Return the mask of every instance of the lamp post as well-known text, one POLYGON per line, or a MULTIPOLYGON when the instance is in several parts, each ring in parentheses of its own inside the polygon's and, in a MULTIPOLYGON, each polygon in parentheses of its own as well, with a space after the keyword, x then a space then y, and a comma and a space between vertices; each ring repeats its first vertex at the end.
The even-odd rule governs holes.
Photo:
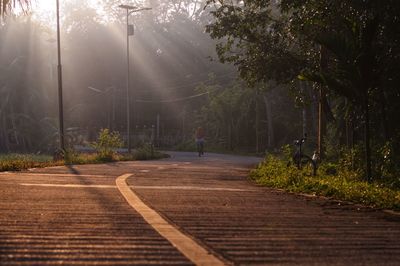
POLYGON ((59 0, 57 0, 56 3, 57 26, 57 46, 58 64, 57 68, 58 72, 58 91, 59 113, 59 127, 60 147, 61 151, 65 151, 64 132, 64 125, 63 108, 63 104, 62 83, 62 73, 61 56, 60 35, 60 28, 59 7, 59 0))
POLYGON ((139 8, 134 6, 128 5, 119 5, 118 7, 126 10, 126 26, 127 30, 126 34, 126 38, 127 46, 126 44, 127 62, 127 75, 126 87, 127 109, 127 143, 128 153, 132 152, 131 151, 131 145, 130 124, 130 95, 129 91, 130 85, 130 67, 129 46, 129 36, 134 34, 134 28, 133 24, 129 26, 129 15, 135 12, 137 12, 147 10, 151 10, 151 8, 139 8))

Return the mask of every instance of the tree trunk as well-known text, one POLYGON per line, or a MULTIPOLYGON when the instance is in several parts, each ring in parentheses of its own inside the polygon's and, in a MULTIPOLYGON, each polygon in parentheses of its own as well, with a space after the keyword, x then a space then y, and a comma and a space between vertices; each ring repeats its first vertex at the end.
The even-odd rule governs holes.
POLYGON ((8 152, 9 150, 9 145, 8 141, 9 141, 8 137, 7 128, 6 117, 4 113, 1 116, 1 121, 2 125, 0 131, 1 129, 1 135, 0 133, 1 139, 1 146, 4 150, 4 151, 8 152))
POLYGON ((314 92, 316 91, 313 86, 312 88, 307 81, 307 85, 306 87, 308 95, 312 100, 311 99, 310 113, 310 120, 309 124, 310 128, 310 133, 311 131, 313 136, 317 136, 318 128, 318 105, 319 107, 318 99, 318 95, 314 92))
POLYGON ((232 135, 232 123, 228 123, 228 146, 229 150, 233 150, 232 135))
POLYGON ((256 153, 260 152, 259 151, 259 118, 258 95, 258 90, 256 91, 255 104, 255 111, 256 115, 255 122, 255 129, 256 147, 256 153))
POLYGON ((323 99, 324 95, 323 89, 321 87, 319 90, 319 99, 318 118, 318 125, 317 150, 321 159, 322 158, 324 157, 324 149, 323 147, 324 137, 326 133, 326 118, 323 105, 324 103, 323 99))
MULTIPOLYGON (((302 110, 302 136, 305 136, 307 133, 307 107, 305 103, 303 103, 302 110)), ((299 85, 300 85, 301 93, 305 98, 306 91, 305 84, 302 82, 300 82, 299 85)))
POLYGON ((379 92, 379 105, 381 114, 381 118, 380 120, 382 124, 383 134, 385 141, 386 141, 390 140, 391 136, 391 131, 387 120, 386 105, 386 101, 384 93, 382 89, 380 89, 379 92))
POLYGON ((370 119, 369 114, 368 91, 365 96, 364 110, 365 120, 365 152, 366 168, 367 180, 369 183, 372 179, 371 158, 370 139, 370 128, 369 121, 370 119))
POLYGON ((274 142, 275 142, 274 132, 273 123, 273 118, 271 104, 268 97, 267 93, 263 93, 263 98, 265 106, 267 121, 267 145, 270 149, 272 147, 274 142))

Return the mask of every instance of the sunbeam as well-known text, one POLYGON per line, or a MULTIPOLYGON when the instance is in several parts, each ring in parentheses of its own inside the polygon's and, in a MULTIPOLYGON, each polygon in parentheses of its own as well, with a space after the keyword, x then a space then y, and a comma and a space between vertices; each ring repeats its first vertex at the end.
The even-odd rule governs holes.
MULTIPOLYGON (((185 116, 190 117, 200 107, 190 107, 197 106, 209 93, 195 89, 198 85, 210 82, 209 73, 225 72, 207 58, 215 54, 212 48, 214 44, 204 32, 203 27, 190 17, 193 12, 193 7, 180 6, 166 1, 159 1, 160 6, 154 5, 151 11, 133 13, 129 15, 129 22, 135 25, 135 34, 129 37, 130 85, 127 89, 126 13, 112 1, 88 1, 65 0, 60 2, 62 79, 65 125, 67 134, 81 134, 79 138, 70 136, 67 138, 93 141, 100 128, 110 128, 120 131, 125 141, 127 137, 127 91, 130 95, 130 124, 133 131, 132 140, 137 136, 136 142, 145 135, 150 136, 149 129, 157 125, 157 137, 168 139, 171 143, 177 141, 194 128, 195 121, 185 121, 185 116)), ((24 99, 24 105, 8 105, 9 112, 19 112, 21 117, 35 117, 40 121, 47 121, 37 129, 49 132, 37 134, 45 139, 53 138, 56 144, 57 111, 57 52, 55 28, 55 1, 41 0, 33 2, 31 13, 23 16, 17 16, 16 21, 3 26, 0 56, 4 67, 14 62, 12 70, 17 75, 13 75, 5 81, 8 87, 3 87, 4 93, 12 103, 18 95, 24 99), (8 29, 12 29, 13 34, 9 34, 8 29)), ((27 122, 6 118, 3 127, 10 129, 6 132, 20 132, 16 125, 27 122)), ((13 139, 24 140, 30 146, 34 146, 31 136, 14 134, 13 139)), ((137 1, 128 3, 137 6, 150 6, 158 1, 137 1)))

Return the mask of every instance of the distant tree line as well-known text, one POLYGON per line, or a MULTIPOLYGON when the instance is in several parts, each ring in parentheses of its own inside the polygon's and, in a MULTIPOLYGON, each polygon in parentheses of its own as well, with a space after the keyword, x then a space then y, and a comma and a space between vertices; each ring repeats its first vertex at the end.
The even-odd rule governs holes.
MULTIPOLYGON (((157 133, 161 144, 174 145, 185 139, 191 139, 193 130, 199 122, 192 118, 195 111, 201 108, 200 104, 202 96, 195 98, 189 97, 198 94, 197 87, 202 84, 228 84, 236 74, 233 68, 209 59, 214 50, 214 42, 204 31, 204 26, 209 17, 204 8, 205 2, 184 0, 172 2, 154 0, 146 4, 153 7, 152 12, 141 12, 130 15, 130 23, 135 23, 135 35, 130 39, 131 63, 131 123, 135 142, 147 141, 157 133), (208 78, 212 72, 215 79, 208 78)), ((64 110, 67 144, 84 144, 95 139, 99 130, 104 127, 119 131, 126 141, 126 71, 125 12, 117 7, 121 1, 105 0, 99 6, 106 12, 107 16, 99 12, 86 1, 61 1, 61 36, 63 76, 64 110)), ((58 146, 57 73, 56 37, 54 31, 48 23, 33 18, 29 12, 20 15, 12 14, 19 6, 7 1, 7 11, 0 26, 0 152, 51 152, 58 146)), ((29 1, 19 1, 24 8, 34 8, 29 1)), ((143 5, 147 3, 135 3, 143 5)))

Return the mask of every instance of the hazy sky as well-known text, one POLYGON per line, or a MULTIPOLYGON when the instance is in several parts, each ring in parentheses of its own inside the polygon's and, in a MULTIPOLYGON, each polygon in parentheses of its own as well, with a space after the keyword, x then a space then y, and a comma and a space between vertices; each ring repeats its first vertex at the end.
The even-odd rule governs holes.
MULTIPOLYGON (((56 7, 56 1, 54 0, 35 0, 37 1, 33 3, 35 8, 36 12, 40 13, 45 12, 49 12, 53 11, 56 7)), ((95 6, 98 1, 99 0, 87 0, 91 5, 95 6)), ((71 0, 60 0, 60 4, 63 2, 68 2, 71 0)))
MULTIPOLYGON (((54 29, 56 25, 56 0, 34 0, 32 3, 32 7, 30 11, 32 15, 33 19, 37 20, 43 23, 48 25, 54 29)), ((87 3, 96 10, 99 15, 104 19, 104 23, 108 21, 108 14, 103 10, 102 0, 84 0, 80 1, 74 0, 59 0, 60 8, 61 24, 63 20, 63 13, 64 15, 63 9, 66 4, 73 3, 78 4, 83 3, 87 3)))

